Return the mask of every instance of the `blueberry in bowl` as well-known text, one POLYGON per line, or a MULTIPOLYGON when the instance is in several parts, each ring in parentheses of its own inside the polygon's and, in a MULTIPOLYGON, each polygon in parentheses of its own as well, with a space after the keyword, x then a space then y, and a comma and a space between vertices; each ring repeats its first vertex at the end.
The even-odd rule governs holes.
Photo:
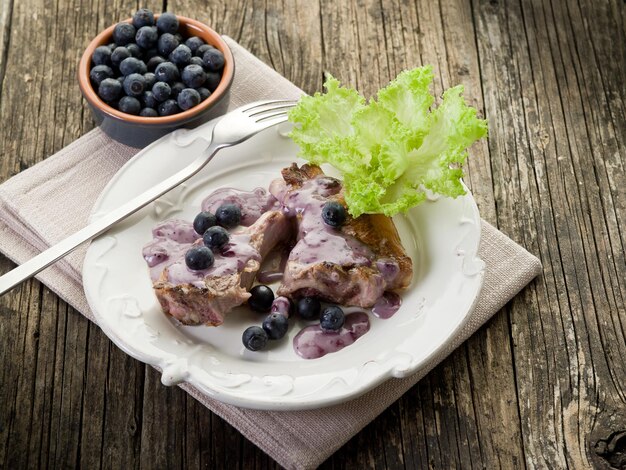
POLYGON ((228 97, 234 74, 234 63, 231 51, 218 33, 200 22, 168 12, 158 15, 146 9, 140 9, 133 16, 106 29, 90 42, 81 59, 78 72, 79 86, 93 112, 96 122, 105 133, 122 143, 136 147, 143 147, 178 128, 192 128, 226 112, 228 97))

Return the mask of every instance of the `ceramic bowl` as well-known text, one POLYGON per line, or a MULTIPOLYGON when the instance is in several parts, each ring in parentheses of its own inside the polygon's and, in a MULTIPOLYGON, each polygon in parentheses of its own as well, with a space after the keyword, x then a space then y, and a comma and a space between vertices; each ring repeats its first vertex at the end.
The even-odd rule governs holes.
MULTIPOLYGON (((174 115, 158 117, 143 117, 124 113, 110 106, 98 96, 90 81, 89 74, 92 66, 91 59, 94 50, 99 46, 111 43, 114 25, 101 32, 90 43, 83 54, 79 64, 78 75, 80 89, 89 104, 97 123, 103 131, 115 140, 134 147, 143 147, 178 128, 192 128, 222 114, 226 111, 230 89, 233 80, 235 63, 229 47, 217 32, 198 21, 177 15, 180 24, 179 32, 184 37, 197 36, 224 53, 225 63, 220 83, 213 93, 198 105, 190 109, 174 115)), ((130 23, 131 18, 124 21, 130 23)), ((155 19, 160 15, 155 14, 155 19)))

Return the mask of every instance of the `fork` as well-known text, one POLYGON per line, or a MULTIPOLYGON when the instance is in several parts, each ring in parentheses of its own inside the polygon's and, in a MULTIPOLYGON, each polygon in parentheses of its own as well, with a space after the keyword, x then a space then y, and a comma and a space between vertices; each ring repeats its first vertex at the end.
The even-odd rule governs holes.
POLYGON ((295 101, 287 100, 274 100, 270 101, 259 101, 245 105, 226 114, 213 127, 210 145, 189 165, 157 185, 132 199, 123 205, 107 214, 0 277, 0 296, 41 271, 71 252, 79 246, 105 232, 115 224, 125 219, 175 187, 192 177, 208 164, 219 150, 241 143, 258 133, 287 119, 287 111, 295 105, 295 101))

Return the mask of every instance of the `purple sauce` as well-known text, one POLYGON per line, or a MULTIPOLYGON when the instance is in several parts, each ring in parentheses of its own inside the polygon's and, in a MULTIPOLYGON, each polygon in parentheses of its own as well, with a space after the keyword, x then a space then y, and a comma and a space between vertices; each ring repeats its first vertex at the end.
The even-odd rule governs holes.
POLYGON ((275 298, 270 309, 270 313, 280 313, 288 318, 291 316, 293 309, 293 305, 288 298, 283 296, 280 296, 275 298))
POLYGON ((346 315, 344 326, 337 332, 324 332, 319 325, 314 325, 303 328, 296 336, 293 341, 293 346, 296 353, 305 359, 314 359, 322 357, 327 354, 336 352, 353 343, 366 333, 370 327, 369 318, 367 312, 357 312, 346 315))
POLYGON ((377 317, 383 319, 387 319, 394 315, 399 309, 401 305, 402 301, 401 297, 397 294, 393 292, 387 291, 379 298, 375 304, 372 309, 372 313, 377 317))
POLYGON ((370 266, 374 255, 368 247, 354 238, 339 230, 328 227, 323 221, 321 214, 323 206, 328 202, 327 197, 338 193, 342 187, 336 179, 324 176, 305 182, 298 190, 290 190, 282 183, 275 181, 269 189, 282 204, 284 212, 289 216, 299 217, 299 231, 297 235, 297 242, 289 256, 289 260, 305 264, 313 264, 325 261, 339 265, 370 266))
POLYGON ((279 205, 275 197, 266 190, 262 188, 257 188, 252 191, 244 191, 231 188, 220 188, 215 191, 205 198, 201 205, 202 211, 207 211, 214 213, 221 204, 231 203, 239 206, 242 212, 241 226, 249 226, 259 219, 262 214, 272 209, 278 209, 279 205))

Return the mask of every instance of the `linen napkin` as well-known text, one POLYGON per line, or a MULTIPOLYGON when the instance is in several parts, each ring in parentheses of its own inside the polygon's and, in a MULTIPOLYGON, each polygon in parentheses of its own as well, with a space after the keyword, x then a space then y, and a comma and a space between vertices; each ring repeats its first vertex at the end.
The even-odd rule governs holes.
MULTIPOLYGON (((342 404, 317 410, 280 412, 243 409, 213 400, 186 384, 180 386, 204 405, 227 421, 281 465, 291 469, 315 468, 408 390, 502 307, 542 270, 539 260, 483 220, 479 255, 486 264, 484 286, 469 321, 449 345, 413 376, 403 379, 391 379, 361 397, 342 404)), ((0 185, 0 251, 17 263, 21 263, 85 225, 95 200, 114 174, 138 150, 113 141, 98 129, 94 129, 56 154, 0 185)), ((232 50, 236 63, 236 72, 231 91, 230 109, 255 100, 271 98, 296 98, 303 92, 229 38, 225 38, 232 50)), ((77 310, 93 321, 81 284, 81 270, 86 247, 82 247, 36 277, 77 310)))

